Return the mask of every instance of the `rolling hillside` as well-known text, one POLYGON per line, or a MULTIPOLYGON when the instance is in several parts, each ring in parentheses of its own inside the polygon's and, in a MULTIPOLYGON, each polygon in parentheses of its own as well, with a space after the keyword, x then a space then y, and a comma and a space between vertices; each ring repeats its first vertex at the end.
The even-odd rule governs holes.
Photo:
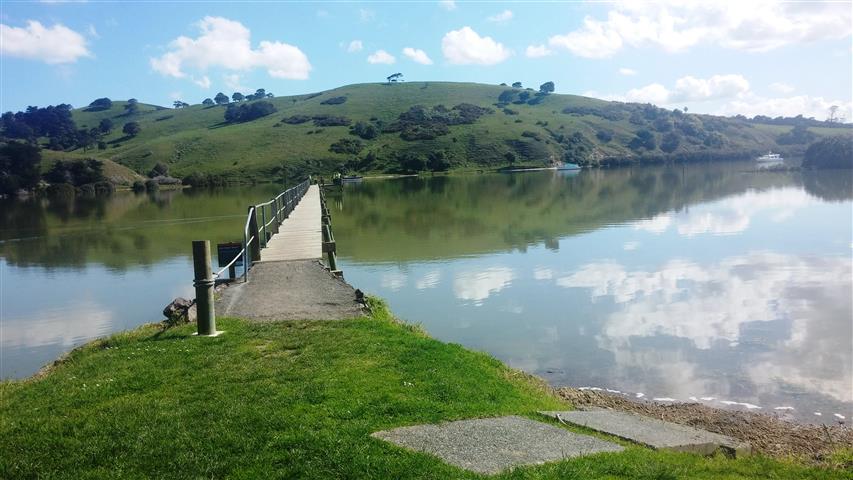
MULTIPOLYGON (((704 160, 749 155, 762 151, 803 152, 805 145, 779 145, 778 138, 791 130, 790 126, 757 124, 746 120, 675 112, 646 105, 611 102, 573 95, 538 95, 533 91, 494 85, 439 82, 415 82, 388 84, 358 84, 314 94, 266 99, 278 109, 275 113, 244 123, 225 123, 225 106, 195 105, 178 110, 140 104, 139 114, 125 115, 123 102, 114 100, 112 109, 94 112, 77 109, 72 113, 79 128, 95 127, 102 118, 111 118, 117 127, 106 138, 107 150, 88 150, 87 155, 116 162, 143 174, 159 161, 169 165, 172 175, 183 176, 196 172, 223 176, 277 180, 309 173, 328 173, 337 169, 365 171, 402 171, 435 165, 457 169, 498 168, 509 164, 539 166, 555 161, 568 161, 587 165, 659 161, 669 159, 704 160), (121 126, 129 121, 139 121, 142 132, 134 138, 121 134, 121 126), (364 139, 350 132, 357 123, 374 128, 364 139), (441 161, 430 163, 437 151, 441 161), (349 125, 326 126, 329 122, 349 125), (339 153, 329 149, 335 143, 339 153)), ((816 136, 834 133, 838 128, 808 128, 816 136)))

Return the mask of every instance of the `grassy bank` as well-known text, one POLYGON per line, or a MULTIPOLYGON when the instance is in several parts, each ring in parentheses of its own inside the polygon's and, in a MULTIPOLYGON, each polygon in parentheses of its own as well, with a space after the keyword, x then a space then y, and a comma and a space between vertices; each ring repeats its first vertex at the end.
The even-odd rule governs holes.
MULTIPOLYGON (((367 436, 374 431, 403 425, 506 414, 532 415, 537 410, 570 407, 540 383, 483 354, 433 340, 412 327, 398 324, 381 305, 372 318, 340 322, 301 322, 256 324, 234 319, 221 320, 218 327, 228 333, 216 338, 193 338, 191 324, 158 335, 158 328, 149 326, 103 340, 73 352, 68 359, 37 379, 0 383, 0 478, 275 478, 480 478, 427 456, 395 448, 367 436)), ((499 478, 851 478, 844 472, 818 469, 757 457, 733 460, 662 452, 631 446, 624 453, 603 455, 516 470, 499 478)))

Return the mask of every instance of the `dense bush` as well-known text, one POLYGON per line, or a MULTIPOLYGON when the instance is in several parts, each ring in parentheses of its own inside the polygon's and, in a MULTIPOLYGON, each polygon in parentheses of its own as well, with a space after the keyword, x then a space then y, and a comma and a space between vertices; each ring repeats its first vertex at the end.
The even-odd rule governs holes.
POLYGON ((250 121, 275 113, 277 110, 271 102, 265 101, 253 101, 255 102, 237 104, 229 103, 224 114, 225 121, 231 123, 241 123, 250 121))
POLYGON ((777 138, 777 143, 781 145, 808 144, 814 141, 818 137, 806 127, 801 125, 797 125, 787 132, 780 134, 777 138))
POLYGON ((446 171, 450 168, 451 164, 449 159, 447 155, 444 151, 433 151, 428 154, 428 158, 426 164, 427 168, 432 171, 446 171))
POLYGON ((596 138, 600 141, 604 143, 607 143, 611 141, 613 137, 613 132, 609 130, 598 130, 596 133, 596 138))
POLYGON ((103 163, 95 159, 87 159, 83 160, 60 160, 56 162, 44 176, 47 181, 54 184, 67 183, 79 187, 88 184, 98 183, 106 180, 103 174, 103 163))
POLYGON ((294 115, 292 116, 283 118, 282 121, 288 124, 301 124, 306 123, 312 120, 312 117, 307 115, 294 115))
POLYGON ((139 193, 144 192, 146 188, 144 182, 140 180, 137 180, 133 182, 132 186, 132 190, 137 193, 139 193))
POLYGON ((47 137, 49 141, 49 148, 59 150, 74 147, 77 142, 77 129, 71 114, 72 105, 64 104, 41 108, 33 106, 29 107, 25 111, 16 113, 6 112, 0 118, 0 125, 3 135, 10 138, 29 140, 34 140, 40 137, 47 137))
POLYGON ((316 115, 313 117, 314 125, 324 127, 337 126, 347 126, 351 124, 351 120, 348 118, 340 116, 326 115, 316 115))
POLYGON ((15 193, 19 189, 29 190, 36 186, 39 180, 40 172, 41 155, 39 147, 28 143, 10 142, 0 148, 0 195, 15 193))
POLYGON ((343 138, 331 144, 329 150, 335 153, 344 154, 358 154, 364 147, 361 141, 357 139, 347 138, 343 138))
POLYGON ((149 179, 145 181, 145 187, 146 191, 151 192, 155 192, 159 191, 159 187, 160 185, 158 181, 154 179, 149 179))
POLYGON ((639 150, 643 149, 650 150, 656 150, 656 142, 655 138, 653 134, 647 130, 642 129, 637 132, 635 138, 631 140, 628 146, 634 150, 639 150))
POLYGON ((680 137, 677 133, 673 132, 669 132, 664 135, 661 142, 660 149, 667 153, 671 153, 675 151, 678 147, 680 143, 680 137))
POLYGON ((326 105, 336 105, 345 103, 347 101, 347 97, 343 96, 336 96, 338 97, 333 97, 325 100, 321 102, 321 104, 326 105))
POLYGON ((84 110, 90 112, 101 111, 110 109, 112 106, 112 102, 109 98, 103 97, 105 98, 99 98, 90 103, 88 107, 84 110))
POLYGON ((356 135, 365 140, 370 140, 378 137, 380 133, 380 129, 376 126, 370 123, 360 121, 350 128, 350 133, 356 135))
POLYGON ((853 168, 853 136, 840 136, 825 137, 809 146, 805 153, 803 163, 803 167, 808 168, 844 168, 848 169, 853 168))
POLYGON ((449 109, 443 105, 439 105, 432 107, 427 107, 420 105, 414 106, 399 115, 396 121, 384 127, 384 132, 400 132, 401 138, 408 141, 433 139, 439 136, 449 133, 448 125, 473 124, 483 115, 492 113, 493 110, 466 103, 462 103, 449 109))
POLYGON ((598 116, 605 119, 613 121, 619 121, 625 118, 624 110, 615 105, 608 104, 600 107, 578 106, 570 106, 563 109, 561 113, 572 115, 591 115, 598 116))

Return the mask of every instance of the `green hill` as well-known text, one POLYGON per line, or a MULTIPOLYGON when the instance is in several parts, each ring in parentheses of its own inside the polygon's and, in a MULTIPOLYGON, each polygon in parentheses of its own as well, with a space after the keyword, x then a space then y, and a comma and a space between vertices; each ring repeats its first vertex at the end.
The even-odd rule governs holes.
MULTIPOLYGON (((560 160, 588 165, 660 161, 670 159, 703 160, 747 156, 761 151, 802 152, 807 145, 784 143, 791 126, 762 124, 742 118, 728 118, 675 112, 647 105, 610 102, 574 95, 539 95, 533 91, 493 85, 440 82, 415 82, 388 84, 358 84, 314 94, 265 99, 276 107, 277 112, 245 123, 225 123, 225 106, 196 105, 178 110, 140 104, 140 113, 125 115, 123 102, 115 101, 109 110, 92 112, 77 108, 72 114, 79 128, 94 128, 102 118, 111 118, 116 128, 105 138, 107 150, 90 150, 89 155, 111 160, 144 174, 159 161, 168 164, 172 175, 183 176, 196 172, 232 177, 278 180, 309 173, 327 173, 337 169, 379 172, 450 168, 459 169, 499 168, 510 164, 538 166, 560 160), (126 137, 120 127, 129 120, 139 122, 142 131, 136 137, 126 137), (364 140, 350 132, 357 123, 360 129, 369 128, 364 140), (323 126, 329 123, 345 123, 349 125, 323 126)), ((810 127, 816 138, 839 129, 810 127)))

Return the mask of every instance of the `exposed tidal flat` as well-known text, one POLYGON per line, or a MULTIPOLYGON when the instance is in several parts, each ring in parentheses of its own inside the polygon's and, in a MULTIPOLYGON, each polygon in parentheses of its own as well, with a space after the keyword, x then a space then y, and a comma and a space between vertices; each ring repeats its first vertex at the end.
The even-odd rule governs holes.
MULTIPOLYGON (((850 275, 851 184, 849 171, 755 173, 748 162, 584 171, 467 175, 366 181, 329 195, 339 247, 339 261, 350 284, 386 298, 397 315, 420 324, 433 337, 490 353, 511 366, 545 378, 551 385, 610 389, 632 397, 702 403, 721 408, 767 412, 802 422, 833 424, 851 417, 850 275)), ((277 186, 212 190, 192 189, 139 196, 123 191, 107 199, 78 199, 64 203, 34 199, 4 205, 2 221, 3 315, 3 378, 26 377, 77 344, 157 319, 159 310, 175 296, 191 296, 190 239, 207 238, 213 243, 238 240, 247 205, 268 198, 277 186)))

